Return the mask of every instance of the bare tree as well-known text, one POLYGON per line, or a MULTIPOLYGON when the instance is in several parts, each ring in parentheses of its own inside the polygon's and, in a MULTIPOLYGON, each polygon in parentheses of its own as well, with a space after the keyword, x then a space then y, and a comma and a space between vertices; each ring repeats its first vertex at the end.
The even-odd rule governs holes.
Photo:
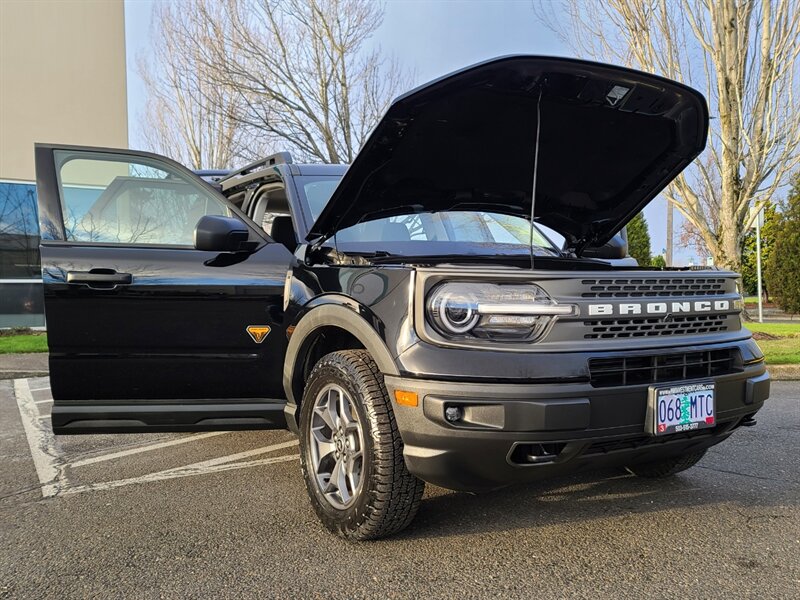
MULTIPOLYGON (((237 114, 242 110, 241 95, 228 87, 216 85, 203 70, 203 63, 200 59, 200 39, 209 44, 208 31, 203 28, 204 22, 197 18, 190 3, 159 3, 154 4, 152 18, 153 28, 152 37, 155 42, 152 61, 140 56, 137 67, 148 94, 141 135, 146 146, 153 151, 169 156, 195 169, 208 168, 228 168, 242 152, 245 131, 237 114)), ((219 35, 228 35, 220 28, 219 35)))
POLYGON ((214 88, 237 93, 237 120, 248 133, 248 141, 289 150, 308 160, 332 163, 350 162, 395 95, 406 86, 410 77, 377 48, 370 48, 367 43, 382 21, 384 8, 381 3, 362 0, 195 0, 174 24, 175 31, 183 38, 191 38, 195 43, 195 63, 214 88))
POLYGON ((558 3, 537 5, 538 16, 584 56, 620 63, 688 83, 706 93, 710 106, 711 124, 708 148, 704 154, 668 187, 664 194, 690 222, 719 266, 740 270, 742 243, 750 223, 749 206, 765 204, 787 181, 792 171, 800 162, 800 111, 798 107, 800 76, 800 2, 796 0, 562 0, 558 3))

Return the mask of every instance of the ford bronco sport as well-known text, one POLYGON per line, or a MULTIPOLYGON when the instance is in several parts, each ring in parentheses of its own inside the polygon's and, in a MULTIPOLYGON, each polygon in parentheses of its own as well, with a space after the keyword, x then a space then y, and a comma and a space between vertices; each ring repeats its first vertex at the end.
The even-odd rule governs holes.
POLYGON ((618 466, 644 477, 663 477, 688 468, 741 425, 752 425, 770 390, 763 355, 741 322, 735 273, 611 265, 626 252, 616 233, 700 153, 706 142, 708 116, 704 97, 690 88, 649 74, 574 60, 515 55, 475 65, 418 88, 394 101, 350 167, 296 164, 279 154, 217 179, 213 186, 171 160, 144 152, 54 145, 36 145, 42 269, 49 334, 53 430, 58 434, 288 428, 299 436, 303 474, 314 509, 327 528, 352 540, 386 536, 407 527, 420 503, 425 482, 458 490, 486 490, 579 469, 618 466), (563 246, 552 243, 548 230, 564 237, 563 246))

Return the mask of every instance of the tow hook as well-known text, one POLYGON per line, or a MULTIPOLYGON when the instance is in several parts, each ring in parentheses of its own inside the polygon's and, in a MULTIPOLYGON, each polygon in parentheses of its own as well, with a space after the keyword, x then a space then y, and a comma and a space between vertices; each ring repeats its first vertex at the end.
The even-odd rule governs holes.
POLYGON ((747 416, 741 421, 740 425, 746 427, 751 427, 756 425, 757 423, 756 419, 751 415, 748 416, 747 416))
POLYGON ((527 454, 526 458, 528 463, 536 464, 540 464, 552 462, 557 458, 559 452, 555 452, 541 444, 532 444, 527 454))

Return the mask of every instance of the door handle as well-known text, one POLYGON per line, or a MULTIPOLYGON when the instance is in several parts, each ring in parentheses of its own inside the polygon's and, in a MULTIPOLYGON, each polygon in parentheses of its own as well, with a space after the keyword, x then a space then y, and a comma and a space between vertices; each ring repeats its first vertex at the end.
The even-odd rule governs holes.
POLYGON ((129 273, 119 273, 112 269, 93 269, 89 271, 68 271, 66 280, 68 284, 81 284, 98 289, 112 289, 118 285, 128 285, 132 283, 132 275, 129 273))

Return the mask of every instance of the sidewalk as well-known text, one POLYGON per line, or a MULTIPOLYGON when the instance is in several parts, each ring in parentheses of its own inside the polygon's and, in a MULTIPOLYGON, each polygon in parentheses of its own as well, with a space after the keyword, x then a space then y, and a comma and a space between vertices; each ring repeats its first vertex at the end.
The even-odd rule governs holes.
MULTIPOLYGON (((800 314, 787 313, 774 306, 763 307, 763 314, 764 322, 783 323, 796 323, 800 322, 800 314)), ((758 310, 757 305, 748 304, 746 307, 747 313, 753 321, 758 321, 758 310)))
POLYGON ((4 354, 0 355, 0 380, 5 379, 10 379, 48 376, 48 353, 31 353, 29 354, 4 354))

